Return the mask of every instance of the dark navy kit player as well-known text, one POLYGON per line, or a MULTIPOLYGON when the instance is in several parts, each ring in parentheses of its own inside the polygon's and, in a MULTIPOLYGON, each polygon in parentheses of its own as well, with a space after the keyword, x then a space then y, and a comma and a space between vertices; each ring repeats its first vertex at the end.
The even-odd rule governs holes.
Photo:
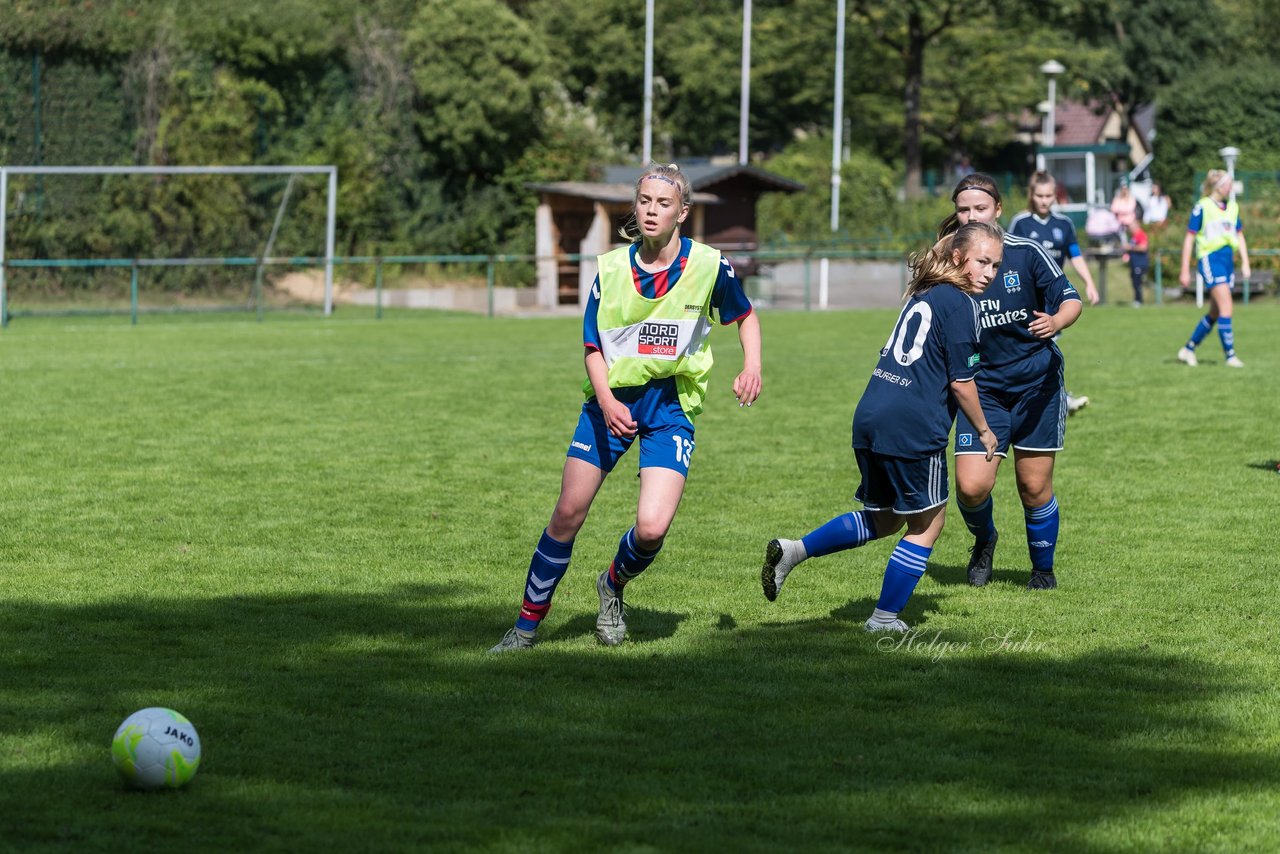
POLYGON ((973 296, 987 288, 1000 264, 1002 232, 995 224, 975 223, 955 232, 911 261, 912 278, 906 300, 853 416, 852 443, 861 481, 855 496, 865 509, 842 514, 798 540, 774 539, 766 547, 761 577, 764 596, 773 601, 791 571, 804 560, 851 549, 907 528, 888 561, 877 606, 864 626, 868 632, 907 632, 908 626, 899 616, 926 568, 932 548, 942 530, 948 494, 946 447, 957 407, 975 427, 975 438, 990 460, 997 440, 986 426, 973 378, 979 373, 978 312, 973 296))
POLYGON ((709 340, 714 315, 725 325, 737 323, 744 365, 732 386, 740 406, 751 406, 761 391, 760 324, 731 266, 717 250, 680 235, 680 226, 689 215, 690 183, 678 166, 650 164, 638 178, 634 196, 634 221, 623 233, 630 243, 598 257, 599 269, 584 314, 583 337, 587 378, 583 388, 586 399, 567 453, 559 499, 535 549, 525 578, 523 602, 514 625, 490 653, 529 649, 570 562, 574 541, 605 478, 633 444, 639 444, 639 495, 635 525, 621 536, 613 562, 595 579, 599 605, 595 636, 609 647, 622 643, 626 632, 623 604, 623 588, 651 565, 661 549, 681 499, 694 448, 694 419, 702 409, 713 361, 709 340))
POLYGON ((1086 295, 1091 305, 1096 305, 1100 298, 1081 250, 1073 222, 1067 217, 1052 210, 1057 197, 1057 182, 1054 176, 1045 171, 1036 171, 1031 177, 1028 187, 1028 208, 1014 216, 1008 229, 1010 235, 1038 241, 1060 268, 1064 269, 1069 261, 1085 285, 1086 295))
MULTIPOLYGON (((1017 486, 1023 509, 1032 568, 1028 590, 1055 588, 1054 562, 1060 517, 1052 480, 1056 454, 1064 445, 1067 412, 1063 357, 1052 338, 1077 320, 1082 307, 1078 293, 1039 242, 1005 234, 1000 273, 980 300, 982 371, 978 385, 983 411, 999 442, 994 459, 976 447, 977 427, 960 412, 956 425, 955 465, 959 510, 974 538, 968 569, 969 583, 983 587, 991 578, 994 549, 998 538, 992 515, 992 493, 1001 461, 1013 447, 1017 486)), ((971 222, 995 222, 1001 213, 1001 195, 992 177, 976 172, 962 179, 953 192, 954 213, 941 224, 940 236, 971 222)))
MULTIPOLYGON (((1047 171, 1036 171, 1029 181, 1027 210, 1016 214, 1010 222, 1008 234, 1038 241, 1058 266, 1065 270, 1068 260, 1085 285, 1086 295, 1091 305, 1098 305, 1100 297, 1080 248, 1074 225, 1069 218, 1051 210, 1057 198, 1057 180, 1047 171)), ((1090 399, 1085 395, 1074 395, 1067 391, 1068 414, 1072 414, 1088 404, 1090 399)))

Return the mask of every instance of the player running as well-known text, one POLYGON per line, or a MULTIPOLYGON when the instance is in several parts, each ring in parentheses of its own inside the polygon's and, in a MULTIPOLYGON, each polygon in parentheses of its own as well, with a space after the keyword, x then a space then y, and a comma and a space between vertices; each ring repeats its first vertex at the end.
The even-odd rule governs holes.
POLYGON ((656 559, 681 500, 694 448, 694 417, 702 410, 712 363, 709 339, 714 313, 724 325, 736 322, 745 361, 732 387, 740 406, 751 406, 761 391, 761 352, 759 322, 734 271, 719 251, 681 236, 679 230, 689 213, 690 183, 679 167, 651 164, 637 179, 632 221, 622 234, 632 243, 598 257, 599 270, 584 313, 586 400, 567 453, 559 499, 534 552, 524 585, 524 599, 515 624, 490 653, 531 648, 558 584, 568 567, 575 538, 603 481, 632 444, 639 440, 639 495, 636 524, 621 537, 614 560, 596 579, 599 607, 595 635, 604 645, 619 645, 626 635, 622 590, 656 559))
MULTIPOLYGON (((1053 175, 1042 170, 1034 172, 1029 182, 1027 210, 1017 213, 1011 221, 1008 231, 1010 235, 1038 241, 1059 267, 1065 269, 1064 261, 1068 260, 1084 282, 1088 299, 1091 305, 1097 305, 1100 298, 1087 264, 1081 252, 1074 225, 1068 217, 1052 211, 1057 195, 1057 182, 1053 175)), ((1067 409, 1069 416, 1090 403, 1087 395, 1077 396, 1067 391, 1067 409)))
POLYGON ((1230 196, 1234 178, 1224 170, 1210 170, 1202 186, 1203 196, 1192 210, 1181 254, 1180 283, 1184 289, 1192 284, 1190 262, 1193 246, 1197 256, 1197 270, 1209 292, 1211 301, 1208 312, 1198 323, 1188 341, 1177 353, 1177 358, 1191 367, 1199 364, 1194 350, 1210 332, 1216 320, 1226 366, 1237 368, 1245 366, 1235 352, 1232 318, 1232 289, 1234 282, 1234 249, 1239 246, 1242 276, 1247 281, 1251 276, 1250 262, 1237 202, 1230 196))
POLYGON ((864 626, 868 632, 907 632, 908 626, 899 616, 926 568, 932 548, 942 530, 948 494, 946 446, 957 408, 963 411, 990 459, 997 440, 987 428, 973 380, 979 369, 977 306, 972 295, 984 292, 1000 265, 1002 232, 996 225, 976 222, 963 227, 911 261, 913 277, 907 291, 907 299, 854 413, 852 442, 861 482, 855 496, 865 509, 843 514, 798 540, 775 539, 767 544, 761 576, 764 595, 772 602, 791 571, 803 560, 854 548, 907 528, 888 561, 877 606, 864 626))
MULTIPOLYGON (((998 536, 993 520, 991 495, 1001 461, 1013 447, 1017 486, 1023 509, 1032 568, 1028 590, 1055 589, 1054 561, 1060 517, 1052 483, 1056 452, 1064 448, 1066 409, 1062 355, 1052 338, 1077 320, 1082 309, 1078 293, 1040 243, 1006 234, 999 275, 980 301, 983 373, 977 385, 986 419, 999 440, 995 459, 975 447, 978 429, 961 411, 956 424, 955 464, 959 510, 974 538, 967 578, 972 586, 984 586, 991 579, 993 556, 998 536)), ((953 191, 954 213, 944 220, 938 234, 943 235, 970 222, 995 222, 1001 213, 1001 195, 993 178, 976 172, 962 179, 953 191)))

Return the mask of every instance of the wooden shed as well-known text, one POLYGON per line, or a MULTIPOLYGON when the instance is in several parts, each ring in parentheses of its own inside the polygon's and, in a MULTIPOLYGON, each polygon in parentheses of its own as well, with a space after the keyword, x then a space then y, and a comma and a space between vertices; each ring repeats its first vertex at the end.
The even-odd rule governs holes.
MULTIPOLYGON (((635 183, 643 169, 639 166, 607 166, 601 182, 555 182, 528 185, 540 194, 536 222, 537 302, 539 306, 582 305, 597 271, 594 257, 622 244, 618 231, 631 214, 635 183)), ((718 165, 712 162, 680 163, 691 184, 691 211, 681 233, 727 252, 757 250, 756 203, 764 192, 799 192, 805 186, 751 165, 718 165)))

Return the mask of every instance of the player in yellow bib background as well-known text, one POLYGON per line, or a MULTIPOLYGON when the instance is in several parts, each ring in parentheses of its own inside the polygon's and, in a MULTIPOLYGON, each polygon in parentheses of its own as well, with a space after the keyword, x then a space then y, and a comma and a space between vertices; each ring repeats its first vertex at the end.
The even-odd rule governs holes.
POLYGON ((737 323, 744 364, 732 387, 740 406, 751 406, 761 391, 761 343, 759 322, 732 268, 717 250, 680 236, 680 226, 689 215, 690 183, 677 166, 649 165, 636 182, 632 223, 622 232, 631 244, 599 256, 599 271, 584 314, 585 402, 568 451, 559 499, 534 552, 526 578, 522 605, 515 624, 490 653, 531 648, 558 584, 568 568, 574 541, 605 478, 633 443, 640 442, 640 487, 635 525, 621 537, 613 562, 596 578, 599 603, 595 636, 604 645, 615 646, 626 637, 622 589, 652 563, 662 546, 682 496, 694 446, 694 419, 703 407, 712 360, 709 337, 714 315, 724 324, 737 323))
POLYGON ((1210 298, 1209 311, 1201 318, 1187 342, 1177 353, 1178 360, 1190 366, 1197 366, 1196 348, 1217 323, 1226 366, 1240 368, 1245 365, 1236 354, 1234 343, 1232 288, 1234 284, 1234 253, 1238 247, 1241 258, 1241 274, 1246 281, 1251 275, 1250 262, 1237 202, 1230 197, 1234 178, 1224 170, 1209 170, 1202 187, 1203 196, 1195 206, 1190 216, 1181 256, 1180 283, 1185 290, 1192 283, 1191 260, 1193 247, 1197 258, 1196 267, 1210 298))

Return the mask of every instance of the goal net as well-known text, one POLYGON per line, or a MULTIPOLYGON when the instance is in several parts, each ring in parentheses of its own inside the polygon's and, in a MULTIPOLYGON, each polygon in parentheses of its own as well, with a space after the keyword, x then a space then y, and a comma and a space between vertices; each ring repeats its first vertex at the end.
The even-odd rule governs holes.
POLYGON ((332 311, 337 179, 335 166, 0 166, 0 324, 23 314, 173 311, 218 310, 262 311, 312 300, 284 286, 290 272, 323 274, 323 290, 314 300, 327 316, 332 311))

